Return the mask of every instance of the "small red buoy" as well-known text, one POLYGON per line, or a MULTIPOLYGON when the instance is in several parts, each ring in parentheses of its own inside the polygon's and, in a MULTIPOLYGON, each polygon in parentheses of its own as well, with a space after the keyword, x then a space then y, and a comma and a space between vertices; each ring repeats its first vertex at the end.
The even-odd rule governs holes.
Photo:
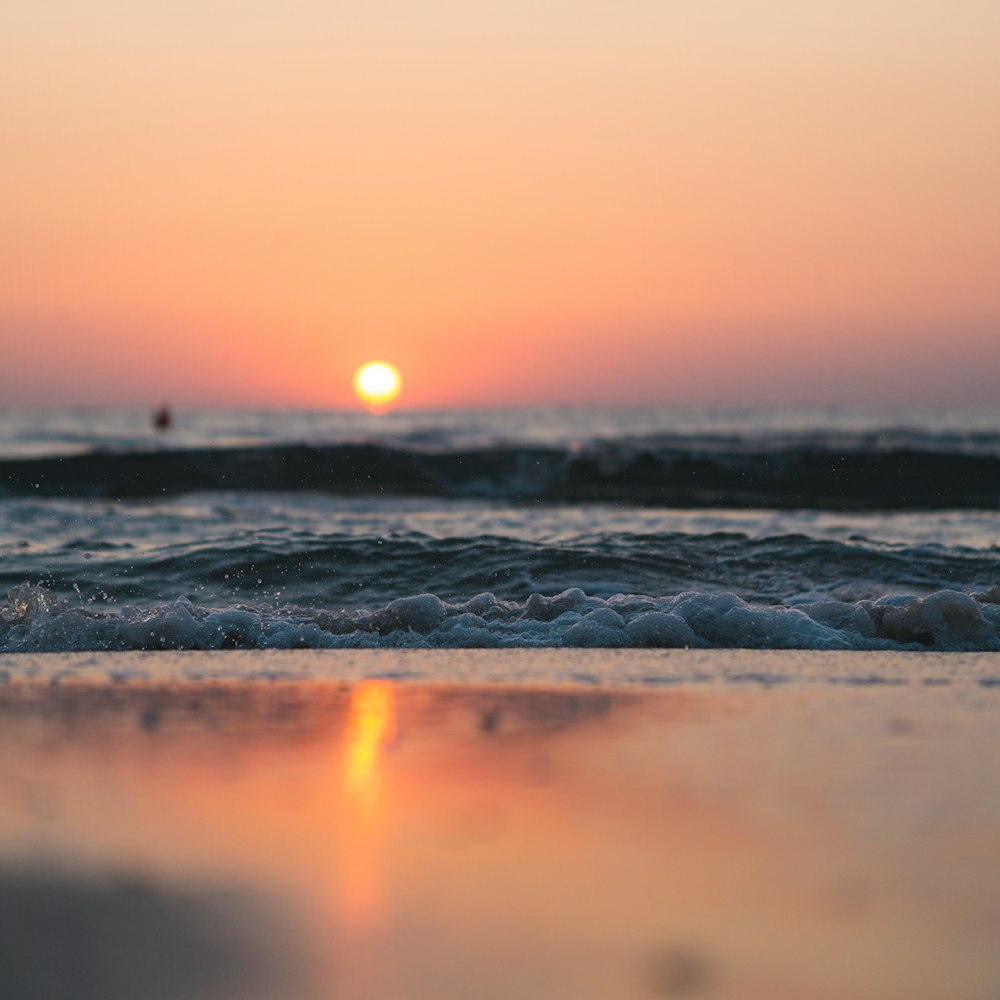
POLYGON ((166 431, 172 426, 173 420, 170 409, 165 405, 161 405, 154 413, 152 417, 153 428, 159 431, 166 431))

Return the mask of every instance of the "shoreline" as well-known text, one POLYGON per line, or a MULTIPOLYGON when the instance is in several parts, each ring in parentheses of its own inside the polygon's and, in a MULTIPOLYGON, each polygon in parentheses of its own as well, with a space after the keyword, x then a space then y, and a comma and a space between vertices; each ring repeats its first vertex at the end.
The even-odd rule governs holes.
POLYGON ((61 652, 0 654, 0 683, 167 684, 213 682, 356 683, 370 678, 424 684, 594 687, 652 690, 680 685, 769 687, 806 684, 866 686, 961 686, 1000 690, 1000 652, 841 651, 720 649, 513 649, 402 649, 61 652))

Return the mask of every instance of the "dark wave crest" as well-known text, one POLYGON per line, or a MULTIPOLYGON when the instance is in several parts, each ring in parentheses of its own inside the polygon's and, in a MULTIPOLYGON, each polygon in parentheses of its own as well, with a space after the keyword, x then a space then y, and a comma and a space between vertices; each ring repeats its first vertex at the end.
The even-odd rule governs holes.
POLYGON ((965 507, 1000 508, 1000 457, 994 453, 860 442, 838 444, 774 443, 768 445, 703 438, 685 445, 675 438, 670 444, 621 442, 575 448, 514 446, 428 452, 373 444, 303 445, 181 450, 97 451, 80 455, 0 461, 0 494, 9 496, 143 498, 201 491, 311 491, 350 495, 421 496, 572 503, 604 502, 681 507, 864 509, 902 510, 965 507))

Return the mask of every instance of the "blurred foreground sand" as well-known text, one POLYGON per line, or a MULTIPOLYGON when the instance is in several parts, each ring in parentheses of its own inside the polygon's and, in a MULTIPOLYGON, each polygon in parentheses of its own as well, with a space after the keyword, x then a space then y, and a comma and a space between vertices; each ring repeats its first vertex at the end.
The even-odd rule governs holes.
POLYGON ((901 654, 522 652, 95 654, 0 658, 8 682, 0 687, 0 995, 9 1000, 415 998, 731 998, 996 1000, 1000 984, 1000 657, 901 654))

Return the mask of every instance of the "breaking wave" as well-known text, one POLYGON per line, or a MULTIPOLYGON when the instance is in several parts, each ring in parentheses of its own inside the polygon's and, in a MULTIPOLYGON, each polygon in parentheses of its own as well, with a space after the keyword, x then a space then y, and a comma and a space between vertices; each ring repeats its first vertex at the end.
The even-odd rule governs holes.
POLYGON ((71 529, 59 539, 47 521, 48 544, 0 546, 0 586, 8 589, 26 581, 41 585, 62 599, 146 606, 179 595, 210 604, 283 602, 316 607, 372 607, 427 590, 453 603, 485 590, 507 600, 522 600, 534 592, 550 595, 574 587, 607 599, 617 593, 674 594, 686 591, 730 591, 755 604, 793 604, 829 598, 853 602, 899 591, 924 596, 941 589, 987 589, 1000 579, 1000 549, 957 546, 888 544, 856 536, 843 541, 790 533, 753 538, 742 532, 601 532, 535 540, 490 534, 442 538, 416 531, 352 534, 291 525, 233 529, 221 519, 199 536, 197 519, 182 525, 181 535, 160 535, 155 546, 141 531, 109 541, 106 531, 96 539, 80 539, 75 510, 71 529))
POLYGON ((11 590, 7 607, 0 612, 0 652, 56 652, 83 650, 190 650, 328 648, 657 647, 847 650, 921 650, 966 651, 1000 650, 1000 586, 979 594, 944 589, 925 597, 895 595, 855 602, 829 600, 790 605, 755 606, 730 593, 687 592, 665 598, 620 593, 603 599, 573 587, 551 597, 535 593, 523 601, 502 600, 487 592, 460 603, 445 602, 432 594, 417 594, 395 600, 373 610, 328 610, 288 606, 279 608, 245 605, 209 608, 183 598, 149 608, 121 607, 112 611, 70 606, 42 586, 24 584, 11 590))

